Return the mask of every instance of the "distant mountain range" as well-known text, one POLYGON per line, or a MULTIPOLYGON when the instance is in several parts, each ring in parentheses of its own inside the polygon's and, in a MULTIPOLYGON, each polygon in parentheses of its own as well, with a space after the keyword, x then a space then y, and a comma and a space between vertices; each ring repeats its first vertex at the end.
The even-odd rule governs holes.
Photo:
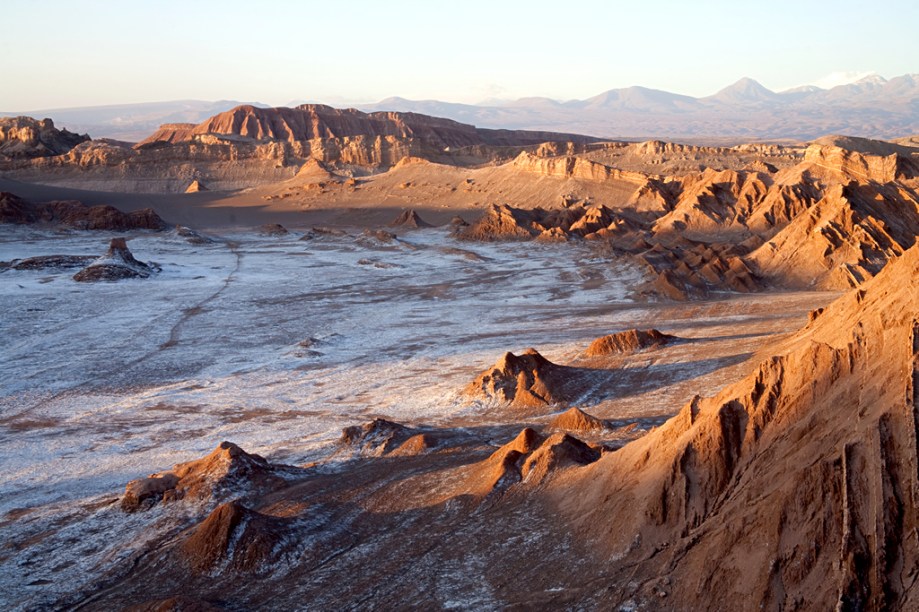
MULTIPOLYGON (((431 100, 411 100, 395 97, 372 104, 356 105, 360 110, 413 112, 452 119, 484 128, 520 129, 576 133, 609 138, 689 140, 722 139, 748 140, 775 139, 810 140, 832 133, 873 138, 889 138, 919 133, 919 75, 905 75, 887 80, 876 75, 830 89, 807 86, 780 92, 774 92, 746 77, 710 96, 698 98, 638 86, 611 90, 584 100, 561 101, 536 97, 474 105, 431 100)), ((148 136, 162 123, 197 123, 243 103, 236 101, 184 101, 32 111, 0 115, 23 114, 39 118, 51 117, 57 125, 89 135, 136 141, 148 136)))
POLYGON ((906 75, 887 80, 875 75, 853 83, 828 89, 808 86, 775 93, 752 79, 744 78, 711 96, 697 98, 641 87, 614 89, 584 100, 558 101, 546 98, 526 98, 510 102, 481 105, 454 104, 438 101, 415 101, 392 97, 372 105, 361 106, 361 110, 394 110, 435 115, 481 126, 573 132, 611 138, 707 139, 714 138, 811 140, 830 133, 877 138, 890 138, 919 132, 919 75, 906 75))

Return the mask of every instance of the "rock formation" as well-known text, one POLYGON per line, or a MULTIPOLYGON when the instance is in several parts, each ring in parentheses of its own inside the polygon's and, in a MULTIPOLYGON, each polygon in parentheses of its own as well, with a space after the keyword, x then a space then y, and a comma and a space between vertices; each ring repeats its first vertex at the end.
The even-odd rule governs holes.
POLYGON ((523 428, 516 438, 496 450, 486 459, 465 470, 454 494, 471 494, 478 498, 500 494, 519 483, 527 487, 538 486, 559 471, 571 467, 578 467, 590 464, 600 458, 600 452, 567 433, 556 433, 544 438, 531 428, 523 428))
POLYGON ((114 281, 133 278, 147 278, 159 270, 157 266, 138 261, 128 249, 125 238, 112 238, 108 251, 101 257, 95 260, 74 275, 73 279, 78 282, 114 281))
POLYGON ((389 223, 389 227, 399 227, 416 229, 421 228, 432 227, 432 225, 423 220, 414 209, 407 209, 401 213, 396 219, 389 223))
POLYGON ((279 546, 283 542, 288 521, 282 518, 268 516, 247 508, 236 500, 218 505, 203 522, 198 525, 180 547, 181 560, 195 573, 206 573, 219 569, 226 571, 254 573, 262 566, 275 560, 279 546))
POLYGON ((175 235, 185 239, 190 244, 196 245, 211 244, 215 242, 215 240, 197 231, 185 226, 176 225, 174 229, 175 235))
POLYGON ((87 206, 77 201, 55 201, 39 204, 30 202, 8 192, 0 192, 0 223, 23 224, 43 224, 61 226, 82 230, 97 230, 120 231, 139 229, 162 230, 167 224, 150 208, 125 213, 111 206, 103 205, 87 206))
MULTIPOLYGON (((700 297, 717 290, 748 292, 771 286, 802 288, 847 289, 875 275, 887 261, 912 245, 919 230, 919 195, 915 179, 919 174, 919 150, 907 146, 863 139, 835 138, 828 143, 810 145, 794 165, 784 160, 781 168, 766 163, 754 170, 708 168, 671 177, 637 173, 599 177, 584 174, 581 180, 599 184, 618 183, 634 178, 632 193, 624 207, 615 210, 601 204, 588 204, 573 196, 564 198, 562 209, 522 208, 505 204, 488 206, 479 220, 457 232, 457 237, 474 240, 525 240, 562 241, 577 237, 606 242, 617 256, 630 255, 647 268, 648 279, 638 294, 676 299, 700 297), (842 149, 839 143, 859 150, 842 149)), ((536 154, 520 155, 513 165, 517 170, 568 181, 578 166, 569 156, 543 158, 536 154)), ((612 155, 620 161, 636 156, 674 155, 681 146, 653 142, 627 146, 599 145, 590 149, 591 158, 612 155)), ((752 146, 729 150, 681 149, 679 155, 743 155, 760 150, 752 146)))
POLYGON ((566 389, 566 368, 552 363, 539 354, 535 349, 528 348, 518 356, 508 351, 491 369, 485 371, 467 387, 466 393, 472 397, 494 400, 518 409, 532 409, 568 401, 570 395, 566 389))
POLYGON ((338 139, 342 141, 355 138, 413 140, 435 149, 458 148, 480 145, 502 146, 533 145, 552 140, 591 141, 587 137, 554 133, 480 129, 454 121, 412 113, 380 112, 366 113, 353 109, 338 109, 318 104, 306 104, 293 108, 260 108, 244 105, 216 115, 194 127, 183 124, 162 126, 156 134, 138 144, 138 147, 161 142, 172 143, 191 140, 206 135, 278 141, 290 143, 338 139))
POLYGON ((809 209, 807 213, 796 216, 776 235, 747 258, 760 275, 780 285, 795 287, 814 287, 826 289, 844 289, 854 287, 877 274, 889 260, 901 254, 914 243, 919 232, 919 200, 894 187, 880 187, 875 184, 862 185, 851 183, 829 188, 823 198, 809 209))
POLYGON ((482 241, 527 240, 531 239, 544 240, 566 239, 570 237, 599 238, 604 231, 607 235, 621 233, 623 219, 611 210, 603 206, 581 205, 558 209, 522 209, 503 204, 489 206, 480 218, 468 226, 458 225, 456 234, 460 239, 482 241))
POLYGON ((553 418, 549 423, 549 427, 556 429, 572 432, 599 432, 607 429, 607 425, 601 420, 591 415, 576 407, 572 407, 553 418))
POLYGON ((64 130, 57 129, 51 119, 38 120, 28 117, 0 117, 0 158, 24 159, 53 156, 66 153, 78 144, 90 140, 88 135, 80 135, 64 130))
POLYGON ((507 490, 510 486, 520 482, 522 478, 521 469, 526 458, 542 443, 543 439, 536 431, 530 428, 524 428, 514 439, 497 449, 485 460, 472 466, 461 481, 458 491, 470 494, 480 498, 507 490))
POLYGON ((675 341, 676 337, 662 333, 655 329, 651 329, 642 331, 633 329, 604 336, 593 341, 584 352, 588 356, 600 356, 614 354, 629 354, 643 349, 660 347, 675 341))
POLYGON ((266 236, 281 236, 286 235, 290 232, 281 224, 273 223, 271 224, 265 224, 259 227, 258 230, 259 235, 266 236))
POLYGON ((208 191, 208 189, 199 179, 194 179, 185 190, 185 193, 197 193, 199 192, 208 191))
POLYGON ((521 477, 529 484, 537 484, 548 478, 552 472, 572 466, 583 466, 597 461, 600 457, 600 452, 574 437, 566 433, 559 432, 550 436, 526 458, 521 469, 521 477))
POLYGON ((695 399, 664 426, 596 463, 577 488, 565 491, 570 517, 593 508, 576 522, 611 551, 623 551, 629 575, 643 578, 614 587, 613 600, 656 601, 660 589, 686 609, 710 605, 712 591, 743 609, 786 608, 803 602, 826 609, 907 609, 917 605, 910 580, 900 568, 916 564, 919 546, 912 534, 919 519, 919 503, 916 498, 917 378, 919 335, 919 246, 915 246, 891 263, 874 279, 836 301, 799 333, 790 350, 765 361, 751 375, 708 399, 695 399))
MULTIPOLYGON (((350 426, 343 429, 339 443, 344 446, 349 447, 363 455, 370 456, 381 456, 396 450, 413 438, 417 437, 417 432, 403 425, 383 419, 378 418, 358 426, 350 426)), ((424 444, 424 439, 417 439, 416 444, 424 444)))
POLYGON ((49 255, 47 256, 38 256, 13 260, 9 262, 0 262, 0 269, 8 268, 16 270, 65 270, 75 268, 83 268, 98 258, 92 256, 70 255, 49 255))
POLYGON ((263 487, 267 485, 276 484, 285 466, 272 465, 258 455, 248 453, 233 443, 222 441, 215 450, 203 458, 175 465, 171 470, 128 482, 120 507, 127 512, 145 510, 160 501, 169 502, 184 499, 209 499, 225 491, 243 488, 248 485, 263 487))

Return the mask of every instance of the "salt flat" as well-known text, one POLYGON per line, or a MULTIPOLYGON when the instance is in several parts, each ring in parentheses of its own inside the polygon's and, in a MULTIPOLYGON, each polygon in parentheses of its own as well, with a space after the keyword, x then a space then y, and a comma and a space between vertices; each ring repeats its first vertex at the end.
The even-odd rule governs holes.
MULTIPOLYGON (((0 274, 0 471, 0 527, 8 544, 0 550, 0 589, 16 588, 22 601, 72 591, 89 567, 96 574, 131 551, 109 549, 104 537, 78 544, 80 530, 136 530, 138 541, 156 536, 156 522, 179 520, 171 508, 126 518, 110 504, 128 480, 198 457, 226 438, 275 461, 299 464, 327 457, 343 427, 380 416, 397 421, 448 425, 501 420, 494 408, 459 396, 460 389, 505 351, 535 346, 552 361, 571 362, 594 337, 630 327, 657 327, 699 339, 699 343, 624 363, 621 384, 604 385, 587 400, 595 413, 611 419, 667 416, 678 410, 692 380, 730 378, 767 335, 795 328, 809 307, 827 298, 816 293, 745 297, 666 307, 632 301, 629 290, 642 280, 642 272, 627 261, 609 262, 588 244, 458 243, 443 228, 405 232, 392 241, 352 229, 346 234, 262 236, 250 231, 227 231, 211 244, 193 245, 174 233, 130 233, 129 246, 139 260, 158 262, 163 271, 152 279, 93 284, 74 283, 71 271, 6 271, 0 274), (730 331, 742 320, 745 334, 730 331)), ((0 233, 0 261, 49 254, 101 254, 112 234, 65 233, 6 227, 0 233)))

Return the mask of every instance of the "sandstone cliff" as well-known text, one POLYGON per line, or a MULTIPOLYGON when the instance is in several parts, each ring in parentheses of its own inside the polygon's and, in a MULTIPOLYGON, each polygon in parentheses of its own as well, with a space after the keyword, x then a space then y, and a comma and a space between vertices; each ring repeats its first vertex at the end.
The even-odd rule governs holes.
POLYGON ((658 601, 661 594, 681 610, 710 606, 713 592, 736 609, 786 609, 800 607, 851 609, 907 609, 918 605, 910 576, 919 557, 919 543, 914 536, 919 520, 917 436, 919 349, 919 245, 906 252, 872 280, 836 301, 799 333, 791 349, 764 362, 750 376, 707 399, 696 398, 662 428, 606 457, 579 475, 580 485, 559 487, 556 500, 583 537, 602 540, 634 582, 614 585, 612 600, 658 601))
POLYGON ((64 130, 57 129, 51 119, 36 120, 30 117, 2 117, 0 121, 0 157, 13 158, 32 158, 52 156, 65 153, 77 145, 90 139, 88 135, 80 135, 64 130))
POLYGON ((260 108, 244 105, 219 114, 189 129, 187 124, 167 124, 139 145, 165 141, 177 142, 208 134, 235 136, 257 140, 285 141, 289 143, 332 139, 392 137, 402 140, 415 139, 437 149, 466 147, 476 145, 507 146, 536 145, 549 140, 561 140, 582 143, 594 140, 583 136, 538 132, 481 129, 451 120, 413 113, 381 112, 365 113, 352 108, 339 109, 317 104, 307 104, 292 108, 260 108))

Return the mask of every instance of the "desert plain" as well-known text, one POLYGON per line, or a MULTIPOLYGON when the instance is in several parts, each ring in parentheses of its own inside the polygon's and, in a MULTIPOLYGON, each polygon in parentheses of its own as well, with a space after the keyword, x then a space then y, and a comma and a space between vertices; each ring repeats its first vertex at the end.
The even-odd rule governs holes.
POLYGON ((32 118, 0 119, 0 290, 2 352, 0 402, 0 598, 8 609, 173 610, 444 608, 712 609, 715 600, 728 609, 909 609, 917 605, 919 474, 919 147, 914 137, 879 140, 830 135, 809 142, 738 142, 730 146, 606 140, 564 133, 480 129, 437 117, 305 105, 293 108, 238 107, 197 124, 167 124, 139 143, 84 137, 32 118))

